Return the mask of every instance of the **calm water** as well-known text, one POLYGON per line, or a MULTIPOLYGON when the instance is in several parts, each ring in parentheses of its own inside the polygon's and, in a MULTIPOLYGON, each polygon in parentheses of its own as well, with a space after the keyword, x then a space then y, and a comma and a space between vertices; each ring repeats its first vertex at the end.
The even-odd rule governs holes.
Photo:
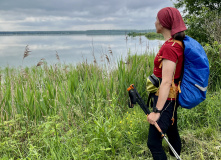
POLYGON ((43 57, 50 66, 59 62, 56 56, 57 52, 61 63, 64 64, 76 64, 85 61, 91 64, 94 60, 95 56, 97 63, 105 63, 105 55, 108 55, 112 61, 117 62, 121 57, 125 59, 129 50, 131 54, 142 54, 146 52, 157 52, 159 44, 162 44, 163 42, 159 40, 149 40, 144 37, 127 38, 123 35, 114 36, 108 35, 98 35, 94 36, 82 35, 43 35, 40 36, 32 35, 27 36, 0 36, 0 67, 4 67, 8 66, 12 67, 27 66, 35 66, 43 57), (28 45, 31 52, 29 56, 23 59, 24 52, 27 45, 28 45), (110 52, 111 49, 112 55, 110 52))

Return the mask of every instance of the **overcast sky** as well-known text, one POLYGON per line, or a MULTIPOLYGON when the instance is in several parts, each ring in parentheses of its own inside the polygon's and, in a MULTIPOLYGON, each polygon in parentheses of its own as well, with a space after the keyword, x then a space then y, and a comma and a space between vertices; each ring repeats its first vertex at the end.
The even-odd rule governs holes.
POLYGON ((171 0, 102 0, 0 0, 0 31, 32 31, 36 30, 43 31, 68 30, 86 30, 113 29, 155 29, 154 24, 156 17, 157 12, 162 8, 174 6, 171 0))

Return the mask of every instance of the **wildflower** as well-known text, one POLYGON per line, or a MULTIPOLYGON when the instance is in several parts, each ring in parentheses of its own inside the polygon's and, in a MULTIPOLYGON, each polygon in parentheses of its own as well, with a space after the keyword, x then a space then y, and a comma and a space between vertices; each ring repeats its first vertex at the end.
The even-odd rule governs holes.
POLYGON ((120 121, 120 125, 122 122, 123 121, 120 121))

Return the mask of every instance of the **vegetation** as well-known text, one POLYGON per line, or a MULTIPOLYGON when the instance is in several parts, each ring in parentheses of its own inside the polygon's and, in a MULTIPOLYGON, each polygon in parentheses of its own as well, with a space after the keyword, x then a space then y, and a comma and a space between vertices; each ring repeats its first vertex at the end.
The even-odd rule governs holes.
MULTIPOLYGON (((128 94, 126 90, 129 85, 134 83, 142 96, 146 100, 147 94, 145 90, 146 77, 152 72, 154 55, 145 54, 143 55, 130 55, 130 52, 126 62, 119 61, 117 69, 108 70, 104 67, 100 67, 96 64, 91 64, 83 63, 76 66, 67 66, 59 64, 55 66, 48 66, 45 62, 35 67, 22 69, 6 68, 0 70, 1 77, 0 92, 0 100, 1 104, 0 117, 0 158, 3 159, 147 159, 151 159, 151 155, 146 145, 148 129, 148 125, 145 114, 138 106, 132 109, 127 108, 128 94)), ((184 159, 218 159, 221 155, 220 149, 221 143, 221 134, 220 129, 221 123, 220 106, 221 90, 217 87, 215 92, 210 91, 207 96, 206 100, 194 109, 188 110, 179 108, 178 112, 179 118, 179 125, 183 147, 181 157, 184 159)), ((169 155, 168 146, 165 142, 163 145, 169 155)))
POLYGON ((205 45, 204 48, 206 52, 209 59, 210 65, 210 69, 209 86, 210 90, 215 91, 218 89, 216 88, 221 88, 220 84, 221 80, 221 43, 218 43, 216 40, 212 45, 208 44, 205 45))
MULTIPOLYGON (((105 67, 100 67, 96 63, 92 64, 83 63, 75 66, 58 64, 49 67, 44 60, 40 61, 36 67, 26 68, 8 68, 0 69, 0 159, 6 160, 11 159, 121 159, 152 159, 146 144, 149 126, 146 119, 146 116, 140 108, 136 105, 132 110, 127 107, 128 94, 126 90, 130 84, 134 83, 142 97, 146 100, 147 96, 145 89, 146 79, 152 72, 154 55, 150 54, 139 55, 132 55, 128 52, 128 58, 126 62, 120 60, 116 69, 108 70, 109 65, 105 67)), ((207 94, 207 99, 198 106, 190 110, 178 108, 178 124, 180 131, 182 143, 182 147, 181 158, 186 160, 199 159, 220 159, 221 155, 221 110, 220 106, 221 92, 220 86, 221 78, 221 44, 218 35, 220 30, 212 25, 215 34, 204 41, 203 34, 198 38, 202 43, 208 56, 210 64, 210 69, 209 90, 207 94)), ((188 3, 193 1, 178 1, 179 3, 190 7, 195 5, 188 3)), ((200 5, 210 10, 209 3, 203 3, 203 1, 198 1, 200 5)), ((164 141, 163 145, 170 160, 168 146, 164 141)), ((27 45, 23 59, 28 56, 29 50, 27 45)), ((188 33, 193 33, 195 28, 190 26, 188 33)), ((107 65, 110 64, 108 55, 106 55, 107 65)), ((210 28, 208 26, 205 33, 208 33, 210 28)), ((194 18, 200 17, 200 14, 194 18)))
POLYGON ((139 36, 145 36, 146 38, 151 40, 156 39, 163 39, 163 36, 160 34, 155 33, 157 32, 145 32, 141 33, 135 32, 131 32, 127 35, 130 36, 134 37, 139 36))
POLYGON ((174 2, 176 8, 184 8, 184 20, 188 27, 188 29, 186 33, 191 36, 198 40, 200 43, 204 42, 209 43, 207 42, 213 43, 213 41, 217 41, 221 44, 221 27, 220 29, 221 21, 221 1, 219 0, 175 0, 175 4, 174 2))
POLYGON ((216 90, 217 86, 219 88, 221 77, 220 78, 221 72, 220 68, 221 66, 221 27, 220 29, 221 21, 221 1, 219 0, 197 0, 199 1, 193 0, 176 0, 175 3, 175 7, 180 8, 184 8, 184 14, 185 12, 184 20, 188 27, 186 34, 192 37, 197 40, 203 45, 206 50, 207 55, 210 60, 210 79, 209 83, 211 91, 212 90, 216 90))

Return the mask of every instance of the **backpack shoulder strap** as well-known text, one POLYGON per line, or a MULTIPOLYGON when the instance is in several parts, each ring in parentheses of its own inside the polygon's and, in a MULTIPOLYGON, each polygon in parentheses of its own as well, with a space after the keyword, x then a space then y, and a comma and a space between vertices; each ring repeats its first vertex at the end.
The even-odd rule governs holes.
POLYGON ((182 41, 177 40, 174 39, 171 41, 175 42, 171 45, 173 46, 176 42, 177 43, 183 48, 184 48, 182 41))
MULTIPOLYGON (((174 38, 172 41, 175 42, 172 44, 172 47, 176 43, 179 44, 184 49, 184 46, 182 41, 176 40, 174 38)), ((179 93, 181 93, 180 84, 181 83, 181 80, 179 81, 179 83, 178 83, 178 91, 179 91, 179 93)), ((173 81, 174 81, 174 75, 175 75, 175 71, 174 70, 173 81)), ((172 87, 174 85, 174 82, 172 82, 172 87)), ((182 75, 183 73, 181 74, 181 78, 183 75, 182 75)), ((177 64, 177 61, 176 64, 177 64)), ((182 79, 182 78, 181 79, 182 79)))

